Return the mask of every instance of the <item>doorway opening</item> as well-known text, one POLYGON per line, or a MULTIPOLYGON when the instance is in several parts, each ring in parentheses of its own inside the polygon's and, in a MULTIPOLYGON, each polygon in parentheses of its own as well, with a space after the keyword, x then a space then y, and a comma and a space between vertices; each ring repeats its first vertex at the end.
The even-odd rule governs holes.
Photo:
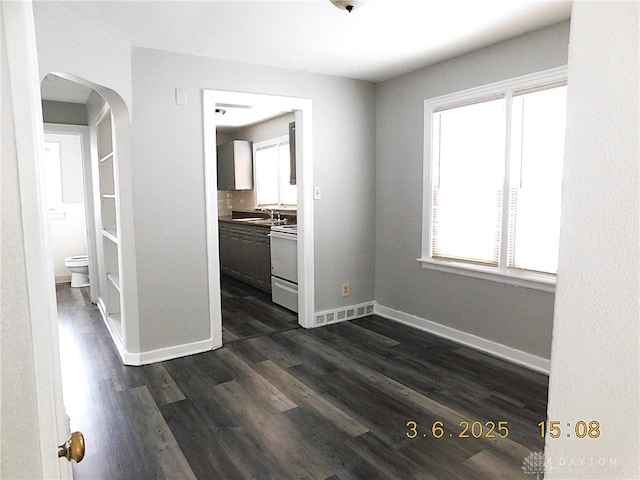
MULTIPOLYGON (((297 198, 297 208, 295 212, 287 212, 286 208, 265 208, 269 216, 266 220, 270 224, 278 222, 274 212, 281 213, 280 218, 286 218, 286 213, 294 213, 297 227, 297 243, 295 247, 295 258, 297 274, 297 296, 293 301, 297 311, 297 325, 307 328, 312 325, 313 307, 313 216, 312 191, 311 100, 298 98, 237 92, 205 90, 203 94, 205 169, 207 204, 207 236, 211 328, 214 349, 223 344, 222 334, 221 277, 220 252, 225 250, 225 240, 218 217, 220 212, 233 207, 233 201, 227 204, 226 193, 219 197, 218 186, 218 157, 217 146, 235 138, 229 133, 228 120, 224 122, 227 127, 221 129, 221 116, 231 112, 243 115, 261 113, 262 119, 277 118, 269 123, 295 124, 293 135, 288 138, 293 139, 292 154, 294 161, 292 168, 295 172, 295 191, 297 198)), ((240 195, 250 210, 259 211, 262 205, 257 205, 255 192, 240 195)), ((289 141, 283 141, 279 148, 289 148, 289 141)), ((278 130, 272 135, 276 140, 283 132, 278 130)), ((272 140, 257 136, 252 139, 272 140)), ((259 123, 253 118, 253 124, 259 123)))
MULTIPOLYGON (((45 143, 44 172, 47 208, 52 256, 56 283, 72 283, 74 287, 87 286, 91 292, 90 277, 96 278, 95 263, 90 261, 89 250, 93 258, 95 243, 91 241, 90 229, 92 222, 92 201, 88 196, 85 184, 88 179, 84 174, 88 163, 89 151, 89 139, 88 126, 80 125, 55 124, 45 122, 44 127, 45 143)), ((94 304, 97 291, 89 294, 94 304)))
POLYGON ((45 148, 50 147, 52 155, 43 157, 44 162, 53 161, 50 169, 44 164, 40 177, 44 178, 47 192, 41 192, 49 211, 49 218, 43 218, 50 242, 44 252, 53 265, 56 279, 58 340, 61 368, 61 392, 68 423, 72 430, 80 430, 95 443, 95 419, 89 406, 94 406, 101 400, 88 385, 105 371, 118 367, 119 363, 136 364, 136 336, 127 333, 137 330, 137 298, 133 295, 125 296, 128 286, 136 281, 130 270, 135 273, 135 262, 122 262, 122 249, 131 251, 130 188, 123 188, 125 195, 119 195, 118 182, 127 182, 130 153, 128 142, 129 114, 123 99, 114 91, 66 73, 48 74, 41 83, 45 148), (74 285, 73 272, 65 259, 87 256, 88 281, 74 285), (128 316, 120 315, 120 332, 114 328, 115 313, 126 312, 128 316), (105 324, 109 334, 95 335, 97 329, 103 332, 105 324), (110 337, 116 349, 103 342, 110 337), (120 308, 114 308, 114 296, 120 308))
POLYGON ((96 241, 93 233, 95 222, 92 193, 91 157, 87 103, 94 89, 50 73, 42 80, 41 87, 45 141, 44 170, 45 189, 44 196, 47 205, 50 246, 49 252, 53 260, 56 283, 68 283, 73 277, 74 285, 89 285, 91 302, 96 303, 98 291, 90 282, 91 278, 96 279, 96 241))
POLYGON ((61 152, 60 163, 51 170, 59 176, 51 185, 57 184, 57 201, 52 202, 49 229, 53 243, 48 250, 55 266, 58 282, 72 280, 71 291, 89 284, 89 302, 96 304, 113 341, 124 364, 140 364, 137 320, 136 271, 134 255, 129 160, 130 156, 128 108, 120 96, 114 91, 67 73, 50 73, 41 82, 44 129, 53 151, 61 152), (77 204, 84 203, 84 221, 78 227, 77 204), (67 160, 70 150, 75 150, 75 160, 67 160), (65 249, 60 253, 55 245, 64 245, 65 249), (82 138, 78 147, 73 138, 82 138))

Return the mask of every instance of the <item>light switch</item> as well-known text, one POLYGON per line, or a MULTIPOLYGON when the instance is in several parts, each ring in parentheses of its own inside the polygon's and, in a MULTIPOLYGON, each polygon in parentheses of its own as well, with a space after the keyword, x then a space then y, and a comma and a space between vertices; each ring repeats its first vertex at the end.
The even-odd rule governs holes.
POLYGON ((319 186, 314 186, 313 193, 313 197, 316 201, 317 200, 321 199, 321 187, 319 186))
POLYGON ((175 97, 176 105, 183 106, 187 106, 188 104, 188 100, 187 89, 177 88, 175 90, 175 97))

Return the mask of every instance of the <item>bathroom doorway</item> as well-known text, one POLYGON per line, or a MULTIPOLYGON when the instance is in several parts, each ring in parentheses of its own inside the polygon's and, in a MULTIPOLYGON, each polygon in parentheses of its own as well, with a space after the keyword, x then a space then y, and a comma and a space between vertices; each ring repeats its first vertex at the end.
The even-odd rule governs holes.
POLYGON ((90 232, 92 217, 91 213, 92 203, 85 187, 85 158, 89 156, 89 147, 88 126, 70 125, 44 123, 45 139, 44 175, 51 248, 56 283, 70 283, 74 275, 73 286, 88 286, 91 299, 91 287, 89 279, 95 277, 93 262, 89 262, 89 249, 92 244, 90 232))
POLYGON ((75 284, 82 285, 89 283, 89 296, 92 303, 96 303, 98 289, 91 286, 91 278, 97 279, 96 243, 94 230, 95 222, 92 188, 91 158, 87 103, 94 90, 89 87, 50 73, 42 80, 41 87, 45 141, 44 173, 45 189, 44 194, 47 201, 50 251, 53 260, 55 281, 59 283, 70 282, 72 275, 70 268, 79 273, 74 275, 75 284), (81 279, 84 274, 88 275, 88 281, 81 279))

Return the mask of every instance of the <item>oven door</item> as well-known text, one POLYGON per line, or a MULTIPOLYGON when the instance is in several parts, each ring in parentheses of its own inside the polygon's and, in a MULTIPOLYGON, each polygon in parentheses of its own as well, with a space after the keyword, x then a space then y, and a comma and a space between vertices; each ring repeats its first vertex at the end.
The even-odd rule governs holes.
POLYGON ((272 230, 270 234, 271 268, 271 272, 273 276, 283 279, 296 284, 298 283, 297 260, 297 235, 288 233, 283 233, 272 230))

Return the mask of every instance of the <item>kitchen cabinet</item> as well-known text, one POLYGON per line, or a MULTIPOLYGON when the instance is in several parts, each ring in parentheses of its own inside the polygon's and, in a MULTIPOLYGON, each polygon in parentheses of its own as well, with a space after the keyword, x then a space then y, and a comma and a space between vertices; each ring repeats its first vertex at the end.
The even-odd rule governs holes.
POLYGON ((265 291, 270 292, 271 290, 271 264, 270 245, 269 230, 260 229, 255 236, 255 286, 265 291))
POLYGON ((241 140, 235 140, 218 146, 217 147, 217 168, 218 190, 249 190, 253 189, 253 151, 252 142, 241 140))
POLYGON ((271 292, 271 270, 269 229, 262 227, 219 222, 219 244, 221 272, 267 292, 271 292))
POLYGON ((231 273, 231 268, 232 260, 231 262, 232 250, 232 242, 231 238, 232 234, 229 230, 225 225, 221 224, 219 230, 219 246, 220 266, 221 272, 230 275, 231 273))
POLYGON ((256 248, 256 243, 252 232, 240 235, 240 252, 241 252, 239 265, 241 265, 240 271, 241 279, 246 283, 253 285, 255 284, 255 270, 256 248))

